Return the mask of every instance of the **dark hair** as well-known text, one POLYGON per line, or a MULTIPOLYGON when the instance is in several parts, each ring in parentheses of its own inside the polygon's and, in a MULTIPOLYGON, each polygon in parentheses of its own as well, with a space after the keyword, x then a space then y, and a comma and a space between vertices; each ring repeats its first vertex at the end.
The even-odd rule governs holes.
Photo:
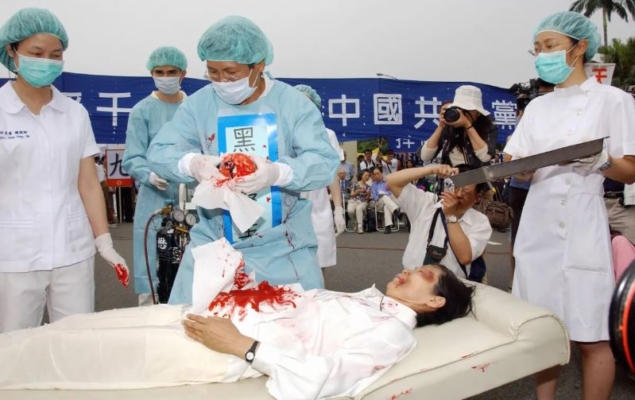
MULTIPOLYGON (((485 182, 484 183, 480 183, 476 185, 476 194, 480 194, 488 192, 491 188, 489 184, 485 182)), ((453 167, 458 169, 460 174, 461 173, 467 172, 476 169, 466 164, 460 164, 453 167)))
POLYGON ((471 312, 473 307, 472 300, 475 288, 474 286, 468 286, 446 267, 440 264, 433 264, 442 270, 442 272, 434 289, 434 294, 445 298, 445 304, 434 312, 427 312, 417 313, 416 318, 416 326, 421 327, 427 325, 439 325, 467 315, 471 312))
POLYGON ((369 172, 367 173, 371 174, 371 171, 368 169, 363 169, 361 170, 360 170, 357 177, 358 181, 361 181, 362 175, 363 177, 364 172, 369 172))
POLYGON ((371 153, 372 155, 372 150, 366 150, 365 149, 364 154, 367 153, 371 153))
POLYGON ((394 155, 394 151, 391 149, 387 149, 385 153, 383 154, 388 155, 394 155))
POLYGON ((375 170, 377 170, 381 173, 383 173, 381 168, 378 166, 376 166, 370 169, 371 174, 372 176, 372 172, 373 174, 375 170))

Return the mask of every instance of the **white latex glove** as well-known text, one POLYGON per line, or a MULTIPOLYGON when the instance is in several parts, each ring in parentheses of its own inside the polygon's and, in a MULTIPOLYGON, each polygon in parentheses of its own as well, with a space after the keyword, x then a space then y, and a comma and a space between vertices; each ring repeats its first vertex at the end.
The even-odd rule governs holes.
POLYGON ((165 191, 168 187, 168 183, 166 179, 161 178, 153 172, 151 172, 149 178, 149 182, 153 185, 159 190, 165 191))
POLYGON ((345 221, 343 208, 341 206, 337 206, 334 210, 334 219, 336 230, 336 236, 338 236, 345 231, 346 223, 345 221))
POLYGON ((189 169, 190 175, 200 182, 214 178, 220 177, 222 176, 218 170, 218 166, 222 160, 221 157, 208 155, 197 155, 192 158, 189 165, 189 169))
POLYGON ((610 157, 608 153, 604 149, 603 151, 593 156, 588 157, 580 159, 567 165, 575 168, 587 171, 594 171, 599 169, 603 165, 609 161, 610 157))
POLYGON ((129 282, 129 270, 125 260, 118 254, 114 248, 112 238, 110 233, 105 233, 95 239, 95 244, 101 257, 109 263, 115 270, 119 281, 121 281, 124 286, 127 287, 129 282))
POLYGON ((260 156, 251 156, 257 166, 257 170, 253 174, 243 177, 235 179, 235 189, 246 194, 256 193, 266 187, 274 186, 275 182, 280 178, 280 169, 278 165, 269 161, 265 158, 260 156))

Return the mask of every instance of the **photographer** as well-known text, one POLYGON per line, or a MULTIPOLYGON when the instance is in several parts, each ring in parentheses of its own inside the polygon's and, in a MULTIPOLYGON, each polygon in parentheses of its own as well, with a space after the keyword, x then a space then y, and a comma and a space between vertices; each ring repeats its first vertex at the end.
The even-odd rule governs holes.
POLYGON ((482 101, 482 93, 478 87, 467 85, 457 87, 452 105, 443 103, 439 117, 439 125, 432 135, 416 153, 423 161, 429 161, 435 158, 440 153, 443 164, 454 166, 462 164, 466 164, 473 168, 477 168, 488 162, 495 156, 498 131, 496 125, 487 117, 491 114, 483 108, 482 101))
POLYGON ((410 182, 429 175, 436 175, 441 179, 457 173, 471 170, 466 164, 453 168, 447 165, 438 164, 419 168, 409 168, 389 175, 387 179, 387 187, 397 199, 397 204, 408 217, 411 227, 408 243, 403 256, 403 267, 409 269, 413 269, 423 264, 434 263, 441 263, 460 277, 470 276, 472 262, 482 255, 490 238, 492 231, 488 218, 483 214, 473 209, 472 206, 484 191, 488 190, 488 184, 469 185, 440 193, 441 202, 435 193, 419 190, 410 182))

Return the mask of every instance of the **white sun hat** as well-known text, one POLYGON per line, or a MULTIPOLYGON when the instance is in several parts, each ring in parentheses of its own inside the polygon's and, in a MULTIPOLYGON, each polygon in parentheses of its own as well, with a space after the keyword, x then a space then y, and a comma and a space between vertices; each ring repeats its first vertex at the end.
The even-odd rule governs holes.
POLYGON ((460 108, 466 110, 476 110, 480 113, 485 116, 489 116, 490 112, 484 109, 482 101, 482 92, 478 87, 470 85, 464 85, 456 88, 455 96, 452 105, 460 108))

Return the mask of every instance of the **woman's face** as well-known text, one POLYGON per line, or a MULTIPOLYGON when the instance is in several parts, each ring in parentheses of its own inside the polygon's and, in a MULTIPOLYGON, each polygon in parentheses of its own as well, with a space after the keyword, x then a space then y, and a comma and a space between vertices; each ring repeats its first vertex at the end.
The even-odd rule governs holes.
POLYGON ((563 50, 563 51, 567 52, 566 59, 569 66, 573 65, 577 58, 582 66, 582 62, 589 43, 584 39, 580 41, 575 45, 573 40, 569 37, 563 34, 556 32, 546 31, 540 33, 536 36, 536 40, 534 44, 534 55, 537 55, 541 53, 550 53, 563 50))
MULTIPOLYGON (((49 34, 37 34, 21 41, 16 47, 17 53, 28 57, 49 59, 59 61, 63 61, 63 45, 59 38, 49 34)), ((19 66, 18 56, 11 45, 7 45, 7 52, 14 60, 16 67, 19 66)))
POLYGON ((414 168, 414 163, 410 160, 409 159, 406 163, 406 168, 414 168))
POLYGON ((417 312, 426 312, 433 311, 445 305, 445 298, 435 294, 435 289, 440 277, 443 272, 438 266, 432 265, 425 265, 412 270, 405 269, 394 278, 387 286, 386 295, 391 297, 408 306, 417 312))
POLYGON ((361 178, 361 182, 365 182, 364 183, 369 180, 370 175, 368 171, 364 171, 361 178))

